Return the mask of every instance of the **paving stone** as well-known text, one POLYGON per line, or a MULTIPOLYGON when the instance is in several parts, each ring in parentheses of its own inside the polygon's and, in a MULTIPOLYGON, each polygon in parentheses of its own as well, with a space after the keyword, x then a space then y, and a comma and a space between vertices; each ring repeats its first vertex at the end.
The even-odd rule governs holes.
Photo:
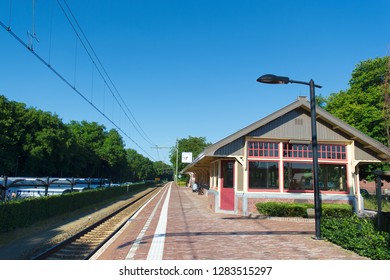
MULTIPOLYGON (((206 195, 198 195, 189 188, 172 185, 171 189, 163 258, 165 260, 314 260, 362 260, 367 259, 324 240, 314 240, 315 230, 314 221, 303 219, 276 219, 250 218, 227 214, 215 213, 208 208, 208 199, 206 195)), ((152 220, 135 252, 133 259, 140 260, 146 260, 159 219, 165 193, 161 191, 153 201, 124 229, 100 255, 97 259, 124 259, 128 253, 160 199, 162 200, 152 220)))

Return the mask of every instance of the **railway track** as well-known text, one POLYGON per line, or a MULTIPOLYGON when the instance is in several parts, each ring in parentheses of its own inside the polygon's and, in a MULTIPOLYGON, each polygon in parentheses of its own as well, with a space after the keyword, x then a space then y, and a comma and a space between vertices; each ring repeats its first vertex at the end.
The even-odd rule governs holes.
POLYGON ((60 243, 52 247, 34 258, 36 260, 87 260, 113 236, 117 232, 122 228, 129 218, 134 215, 139 208, 144 204, 156 193, 159 188, 158 187, 144 191, 141 195, 131 200, 129 203, 114 212, 60 243))

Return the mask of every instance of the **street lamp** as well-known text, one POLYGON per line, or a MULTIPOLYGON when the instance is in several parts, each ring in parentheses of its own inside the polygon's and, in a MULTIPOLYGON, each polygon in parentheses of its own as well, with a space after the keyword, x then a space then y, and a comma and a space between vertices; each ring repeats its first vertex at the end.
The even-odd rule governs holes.
POLYGON ((319 185, 318 178, 319 169, 318 162, 318 150, 317 139, 316 116, 315 87, 322 88, 320 85, 316 85, 312 79, 308 82, 296 81, 291 79, 287 77, 278 76, 270 74, 261 76, 256 80, 261 83, 276 84, 283 84, 294 83, 308 85, 310 88, 311 121, 312 139, 313 168, 313 176, 314 194, 315 216, 315 239, 321 239, 321 230, 320 226, 321 210, 321 205, 319 185))

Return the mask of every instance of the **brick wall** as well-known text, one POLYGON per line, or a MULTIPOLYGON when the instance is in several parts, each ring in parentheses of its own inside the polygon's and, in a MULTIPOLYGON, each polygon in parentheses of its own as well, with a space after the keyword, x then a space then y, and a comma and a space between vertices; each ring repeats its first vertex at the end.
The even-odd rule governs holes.
POLYGON ((215 197, 214 193, 210 192, 209 191, 207 196, 208 198, 208 205, 209 209, 212 209, 210 210, 215 211, 215 197))
MULTIPOLYGON (((361 180, 360 183, 360 187, 361 189, 365 189, 371 194, 375 194, 376 192, 376 185, 375 181, 369 182, 365 180, 361 180)), ((382 181, 383 185, 382 187, 382 191, 383 193, 385 189, 390 190, 390 183, 384 180, 382 181)))

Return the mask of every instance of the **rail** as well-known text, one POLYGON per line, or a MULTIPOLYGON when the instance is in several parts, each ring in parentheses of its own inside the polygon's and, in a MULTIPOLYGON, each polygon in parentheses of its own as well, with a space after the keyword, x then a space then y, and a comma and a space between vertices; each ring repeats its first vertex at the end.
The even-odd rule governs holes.
POLYGON ((138 197, 132 200, 124 206, 79 232, 65 240, 33 258, 35 260, 55 259, 60 260, 66 259, 81 260, 87 260, 94 254, 126 224, 127 220, 133 216, 139 208, 151 198, 158 189, 156 186, 155 188, 149 189, 144 193, 138 197))

